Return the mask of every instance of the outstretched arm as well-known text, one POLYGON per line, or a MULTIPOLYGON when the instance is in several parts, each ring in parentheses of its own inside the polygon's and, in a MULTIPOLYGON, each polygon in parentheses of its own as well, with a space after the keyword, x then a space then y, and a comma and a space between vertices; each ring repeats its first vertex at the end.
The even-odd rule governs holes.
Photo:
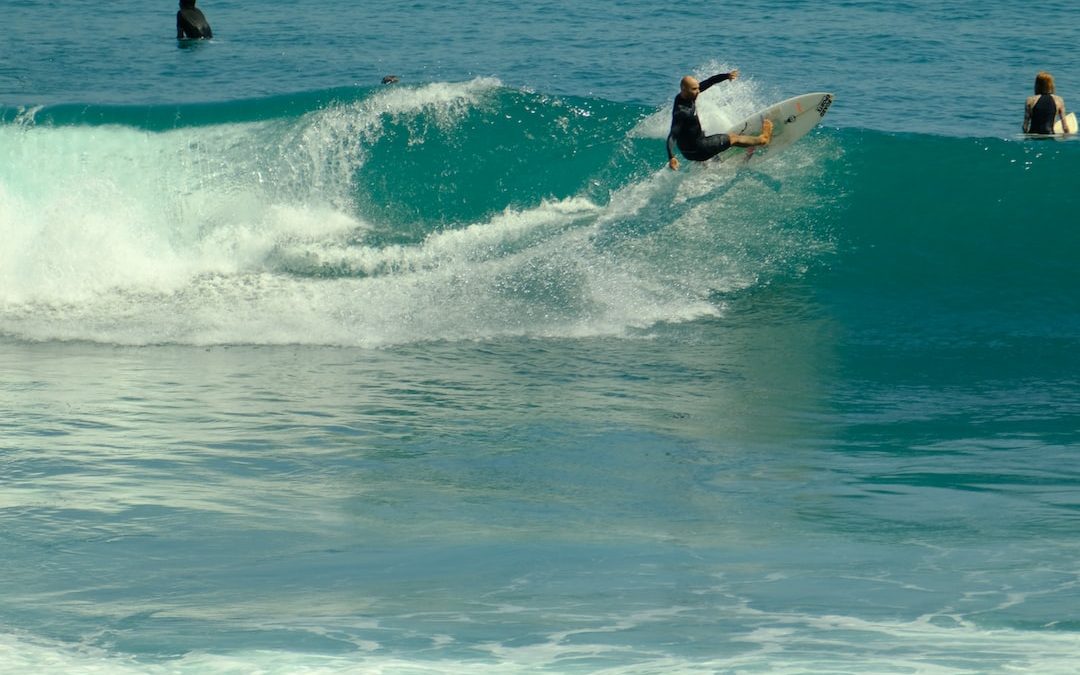
POLYGON ((733 80, 737 79, 739 75, 739 71, 736 69, 728 73, 721 73, 708 78, 700 82, 700 92, 703 92, 713 85, 726 80, 733 80))

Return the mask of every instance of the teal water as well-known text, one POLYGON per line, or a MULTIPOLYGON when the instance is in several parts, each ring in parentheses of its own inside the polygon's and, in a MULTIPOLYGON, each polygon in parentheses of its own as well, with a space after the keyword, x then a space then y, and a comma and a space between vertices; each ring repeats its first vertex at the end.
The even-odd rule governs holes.
POLYGON ((358 6, 325 0, 258 11, 225 0, 201 3, 219 38, 180 49, 171 38, 172 13, 121 2, 95 15, 19 1, 6 10, 13 30, 0 83, 0 672, 701 673, 1070 673, 1078 648, 1080 285, 1075 274, 1078 142, 1026 141, 1016 135, 1034 70, 1050 67, 1068 104, 1077 75, 1051 57, 1077 38, 1076 10, 1050 2, 1055 30, 1034 44, 1017 36, 1010 7, 991 2, 976 13, 921 4, 783 3, 764 12, 733 10, 741 31, 715 28, 711 9, 692 9, 681 33, 676 11, 634 2, 580 7, 561 3, 358 6), (668 107, 679 75, 734 67, 745 77, 710 90, 699 105, 706 128, 721 128, 782 97, 825 89, 838 97, 820 129, 756 167, 663 168, 668 107), (798 60, 780 46, 813 43, 798 60), (962 85, 970 96, 930 96, 962 85))

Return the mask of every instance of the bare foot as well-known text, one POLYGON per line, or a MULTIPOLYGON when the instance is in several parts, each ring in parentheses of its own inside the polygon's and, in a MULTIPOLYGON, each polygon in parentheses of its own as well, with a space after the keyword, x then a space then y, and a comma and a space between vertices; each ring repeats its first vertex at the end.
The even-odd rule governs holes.
POLYGON ((770 143, 773 129, 773 122, 769 119, 765 119, 762 124, 762 132, 759 137, 761 145, 766 145, 770 143))

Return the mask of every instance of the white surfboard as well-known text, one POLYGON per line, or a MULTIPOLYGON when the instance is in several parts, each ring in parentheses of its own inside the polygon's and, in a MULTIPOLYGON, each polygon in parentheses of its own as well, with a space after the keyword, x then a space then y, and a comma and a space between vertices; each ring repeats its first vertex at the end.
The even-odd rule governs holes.
MULTIPOLYGON (((1071 112, 1066 114, 1065 118, 1069 128, 1069 133, 1077 133, 1078 129, 1077 126, 1077 119, 1075 113, 1071 112)), ((1055 122, 1054 129, 1054 134, 1060 134, 1064 133, 1062 124, 1060 118, 1055 122)))
POLYGON ((760 134, 763 121, 768 118, 774 123, 770 145, 747 148, 733 147, 718 155, 714 160, 726 162, 734 161, 757 162, 791 145, 819 124, 835 98, 831 93, 818 92, 797 96, 775 104, 750 116, 739 124, 728 130, 728 134, 755 135, 760 134))

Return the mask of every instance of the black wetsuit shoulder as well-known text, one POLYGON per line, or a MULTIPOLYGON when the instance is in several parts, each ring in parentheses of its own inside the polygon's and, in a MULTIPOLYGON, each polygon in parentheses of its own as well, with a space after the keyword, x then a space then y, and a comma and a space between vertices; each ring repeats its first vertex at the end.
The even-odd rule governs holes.
POLYGON ((199 39, 204 38, 208 39, 213 37, 212 30, 204 14, 197 8, 183 8, 177 14, 177 39, 199 39))

